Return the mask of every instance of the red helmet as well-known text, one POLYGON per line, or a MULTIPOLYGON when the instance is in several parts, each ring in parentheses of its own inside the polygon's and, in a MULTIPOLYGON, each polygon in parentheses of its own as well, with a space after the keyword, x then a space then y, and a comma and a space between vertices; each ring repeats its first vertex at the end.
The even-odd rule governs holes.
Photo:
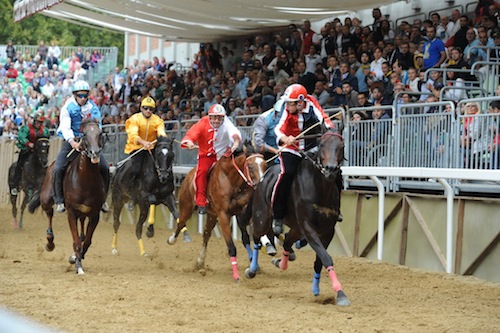
POLYGON ((221 105, 219 104, 215 104, 211 106, 208 112, 208 115, 217 116, 225 116, 226 114, 225 108, 221 105))
POLYGON ((307 95, 307 91, 305 87, 303 85, 299 84, 292 84, 286 89, 283 95, 284 102, 304 101, 307 95))

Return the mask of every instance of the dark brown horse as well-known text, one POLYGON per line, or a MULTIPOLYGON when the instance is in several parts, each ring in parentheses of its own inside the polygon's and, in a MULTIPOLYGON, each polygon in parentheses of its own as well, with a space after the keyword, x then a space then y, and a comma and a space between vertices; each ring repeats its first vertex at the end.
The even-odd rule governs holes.
MULTIPOLYGON (((334 229, 340 209, 340 190, 338 182, 341 172, 340 166, 344 159, 344 145, 342 137, 338 132, 328 131, 321 135, 319 145, 315 151, 305 153, 305 158, 299 166, 290 190, 286 214, 283 222, 291 228, 285 237, 281 259, 273 258, 273 263, 282 270, 286 270, 292 245, 299 239, 305 239, 316 253, 316 259, 314 265, 314 274, 312 290, 314 295, 319 295, 319 283, 322 266, 326 268, 332 283, 332 287, 337 293, 337 304, 344 306, 349 304, 349 300, 345 294, 333 268, 333 260, 326 250, 334 236, 334 229)), ((259 242, 260 237, 271 230, 272 219, 271 196, 274 185, 280 173, 280 166, 273 166, 267 172, 254 193, 252 211, 253 235, 255 244, 259 242)), ((251 266, 244 274, 249 278, 254 278, 259 269, 258 262, 258 250, 254 249, 251 266)))
MULTIPOLYGON (((48 163, 48 156, 50 144, 49 138, 45 137, 40 137, 34 144, 33 151, 24 164, 22 171, 19 189, 23 191, 25 195, 21 204, 19 222, 17 219, 17 215, 18 211, 17 206, 17 200, 18 194, 15 195, 11 194, 10 197, 12 208, 13 222, 15 228, 22 228, 24 211, 28 202, 40 191, 40 188, 44 178, 48 163)), ((11 190, 13 187, 15 169, 18 162, 14 162, 9 169, 9 186, 11 190)))
MULTIPOLYGON (((165 137, 159 137, 155 146, 143 163, 142 168, 142 173, 140 178, 136 178, 131 175, 132 160, 129 160, 118 169, 114 177, 112 195, 114 215, 114 234, 112 244, 112 254, 118 254, 118 238, 117 234, 120 226, 120 214, 125 203, 131 200, 139 206, 140 210, 140 214, 136 224, 136 235, 138 240, 140 255, 147 255, 144 246, 142 238, 142 231, 143 225, 146 220, 151 205, 156 205, 163 204, 167 206, 176 220, 178 217, 174 193, 175 188, 172 168, 172 164, 175 155, 172 148, 173 140, 165 137)), ((154 224, 148 222, 147 237, 153 237, 154 233, 154 224)))
MULTIPOLYGON (((92 119, 86 119, 82 122, 80 152, 73 151, 74 159, 68 163, 63 180, 64 201, 68 216, 68 220, 73 239, 74 258, 70 256, 70 264, 74 261, 77 274, 84 274, 82 261, 92 241, 93 234, 98 224, 101 208, 106 198, 106 185, 99 168, 100 155, 104 143, 98 121, 92 119), (83 243, 78 231, 78 220, 81 221, 83 243), (84 219, 88 219, 87 227, 84 231, 84 219)), ((52 225, 53 213, 53 174, 54 162, 47 171, 41 190, 39 201, 48 218, 47 243, 46 247, 47 251, 52 251, 55 247, 52 225)), ((36 208, 36 202, 31 201, 30 206, 30 212, 36 208)))
MULTIPOLYGON (((231 216, 240 214, 247 205, 248 201, 254 190, 254 186, 259 180, 267 165, 261 154, 235 154, 230 157, 222 157, 214 166, 209 175, 207 191, 208 204, 207 221, 205 225, 203 236, 203 244, 196 263, 196 269, 204 268, 207 246, 213 229, 218 221, 227 246, 233 273, 233 279, 238 282, 239 278, 236 255, 236 248, 231 236, 230 221, 231 216)), ((177 229, 168 241, 170 245, 174 244, 179 234, 192 214, 195 206, 194 197, 195 193, 194 184, 195 167, 188 174, 184 180, 179 193, 179 221, 177 229)))

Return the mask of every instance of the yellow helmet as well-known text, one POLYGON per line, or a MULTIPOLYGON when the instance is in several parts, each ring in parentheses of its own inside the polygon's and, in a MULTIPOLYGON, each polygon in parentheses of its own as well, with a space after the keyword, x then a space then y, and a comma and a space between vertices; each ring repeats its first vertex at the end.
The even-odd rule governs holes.
POLYGON ((143 99, 141 103, 141 107, 148 106, 154 108, 156 108, 156 103, 154 99, 152 97, 148 96, 147 97, 143 99))

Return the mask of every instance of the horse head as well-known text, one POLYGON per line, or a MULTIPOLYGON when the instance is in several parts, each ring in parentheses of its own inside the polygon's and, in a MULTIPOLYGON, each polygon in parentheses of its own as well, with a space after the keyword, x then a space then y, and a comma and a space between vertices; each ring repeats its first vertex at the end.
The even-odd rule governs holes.
POLYGON ((172 165, 174 157, 173 147, 172 149, 173 140, 169 138, 165 137, 158 137, 156 145, 154 151, 153 155, 154 163, 159 182, 164 185, 171 176, 172 178, 172 165))
POLYGON ((39 137, 34 146, 34 152, 36 157, 37 157, 40 164, 43 168, 46 168, 48 164, 48 156, 49 152, 50 142, 49 138, 45 137, 39 137))
POLYGON ((318 158, 318 162, 321 167, 321 171, 324 175, 327 180, 333 181, 340 172, 340 168, 344 159, 344 144, 342 135, 337 131, 328 130, 321 136, 319 144, 318 158))
POLYGON ((93 164, 98 164, 100 160, 100 155, 103 148, 104 142, 103 137, 102 139, 101 131, 98 120, 91 118, 87 118, 89 119, 84 119, 81 126, 82 138, 80 146, 82 150, 82 154, 88 157, 93 164))

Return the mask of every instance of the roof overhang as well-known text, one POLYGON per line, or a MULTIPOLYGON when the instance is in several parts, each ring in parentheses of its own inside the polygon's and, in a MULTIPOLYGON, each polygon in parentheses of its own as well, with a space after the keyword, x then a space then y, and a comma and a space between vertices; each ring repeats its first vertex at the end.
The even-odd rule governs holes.
POLYGON ((174 41, 190 41, 195 42, 225 40, 235 37, 249 35, 294 23, 300 23, 306 19, 313 21, 328 19, 357 10, 371 8, 390 3, 396 0, 291 0, 283 1, 278 5, 276 1, 266 0, 195 0, 169 1, 116 0, 112 1, 92 0, 83 1, 75 0, 21 0, 14 3, 14 21, 19 21, 38 12, 48 16, 82 25, 122 32, 134 33, 174 41))

